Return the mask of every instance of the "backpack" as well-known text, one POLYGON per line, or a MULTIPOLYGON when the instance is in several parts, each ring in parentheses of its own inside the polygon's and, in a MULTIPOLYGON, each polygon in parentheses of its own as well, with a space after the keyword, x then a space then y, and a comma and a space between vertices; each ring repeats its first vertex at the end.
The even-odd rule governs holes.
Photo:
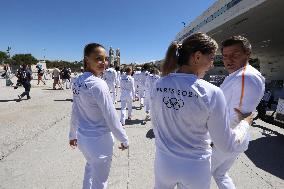
POLYGON ((65 78, 69 78, 69 72, 66 68, 63 72, 63 74, 65 78))
POLYGON ((32 77, 29 71, 27 70, 21 70, 19 73, 19 80, 22 82, 26 82, 31 80, 32 78, 32 77))

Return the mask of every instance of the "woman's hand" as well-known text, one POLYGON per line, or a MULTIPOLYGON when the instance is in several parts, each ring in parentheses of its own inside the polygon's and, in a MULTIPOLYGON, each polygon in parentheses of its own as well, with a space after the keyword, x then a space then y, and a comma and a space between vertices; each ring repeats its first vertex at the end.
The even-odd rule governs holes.
POLYGON ((71 148, 75 149, 77 146, 77 139, 74 139, 69 141, 69 146, 70 144, 71 148))
POLYGON ((121 146, 117 147, 123 151, 129 148, 127 147, 129 146, 125 147, 121 142, 121 146))
POLYGON ((252 126, 254 116, 253 113, 249 112, 251 113, 247 113, 243 114, 239 109, 236 108, 234 109, 235 111, 238 115, 238 117, 240 121, 243 120, 248 122, 250 126, 251 124, 252 126))

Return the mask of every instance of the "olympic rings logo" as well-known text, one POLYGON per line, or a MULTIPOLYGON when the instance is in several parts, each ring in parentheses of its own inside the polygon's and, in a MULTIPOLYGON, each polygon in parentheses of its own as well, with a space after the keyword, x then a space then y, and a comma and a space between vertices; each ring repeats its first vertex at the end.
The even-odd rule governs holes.
POLYGON ((167 108, 172 108, 176 110, 178 110, 184 106, 184 101, 181 99, 174 98, 164 97, 163 99, 163 103, 165 104, 167 108))

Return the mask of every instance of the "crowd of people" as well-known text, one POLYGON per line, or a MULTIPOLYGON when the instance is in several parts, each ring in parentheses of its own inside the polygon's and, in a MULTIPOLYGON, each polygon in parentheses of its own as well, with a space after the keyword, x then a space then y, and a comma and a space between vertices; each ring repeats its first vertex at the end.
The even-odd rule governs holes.
POLYGON ((248 63, 252 49, 248 39, 241 36, 234 36, 223 41, 221 47, 224 65, 229 74, 219 88, 202 79, 207 71, 213 67, 214 56, 219 46, 214 39, 203 33, 197 33, 188 37, 180 44, 174 42, 169 46, 160 74, 158 69, 151 69, 144 65, 141 70, 132 71, 129 66, 121 73, 108 64, 106 50, 102 45, 95 43, 86 45, 84 51, 84 73, 76 78, 72 86, 73 94, 73 102, 70 126, 69 143, 72 148, 77 146, 84 156, 86 160, 83 188, 103 189, 107 188, 107 184, 113 152, 114 136, 121 142, 119 149, 124 150, 128 149, 131 142, 128 138, 124 127, 126 119, 132 119, 132 101, 139 100, 141 109, 144 105, 146 119, 151 119, 153 129, 155 136, 156 153, 154 162, 155 188, 160 189, 186 188, 195 189, 209 189, 212 176, 220 189, 235 189, 234 183, 227 173, 239 155, 247 149, 249 142, 249 127, 254 119, 252 115, 264 94, 265 80, 261 73, 248 63), (118 116, 114 105, 117 101, 117 91, 120 87, 121 93, 121 117, 118 116), (126 107, 129 111, 126 117, 126 107))
MULTIPOLYGON (((25 91, 20 95, 18 95, 20 101, 23 97, 27 96, 27 100, 31 99, 30 93, 31 87, 31 82, 34 78, 34 74, 28 65, 24 64, 22 65, 17 70, 17 71, 13 74, 9 65, 5 65, 4 68, 4 73, 1 74, 1 78, 2 77, 6 79, 6 86, 13 86, 15 90, 20 86, 24 86, 23 87, 25 91), (17 80, 15 86, 12 80, 14 76, 18 79, 17 80)), ((37 73, 37 85, 40 85, 41 81, 45 86, 46 84, 46 80, 53 79, 53 88, 54 90, 59 89, 63 90, 64 88, 66 89, 70 89, 72 84, 71 69, 69 68, 64 67, 63 69, 55 68, 54 68, 51 73, 49 69, 44 70, 42 66, 43 65, 40 64, 36 65, 37 73)), ((79 74, 75 73, 74 73, 74 77, 75 77, 79 74)))
POLYGON ((150 91, 154 84, 156 80, 160 79, 160 74, 159 70, 155 67, 150 67, 149 64, 143 64, 142 69, 139 67, 134 70, 130 67, 126 67, 121 71, 117 68, 115 69, 111 64, 102 74, 102 79, 107 83, 112 99, 115 105, 117 102, 118 90, 120 89, 121 114, 121 122, 124 127, 126 119, 132 120, 132 104, 137 100, 139 100, 141 110, 144 107, 146 115, 145 120, 150 120, 150 91), (128 115, 126 118, 126 110, 128 110, 128 115))
MULTIPOLYGON (((156 152, 154 166, 155 184, 154 188, 159 189, 188 188, 193 189, 209 189, 212 176, 220 189, 235 189, 234 183, 227 173, 241 153, 248 149, 249 139, 249 128, 253 120, 253 113, 262 99, 267 102, 271 95, 266 93, 264 99, 265 80, 261 73, 249 64, 252 48, 249 40, 241 36, 233 36, 221 42, 221 51, 225 68, 229 73, 219 88, 214 85, 202 79, 207 71, 211 70, 218 45, 214 39, 203 33, 197 33, 188 37, 180 44, 174 42, 168 48, 164 62, 160 70, 147 64, 132 71, 132 67, 126 67, 122 70, 115 68, 112 64, 108 65, 106 49, 101 45, 96 43, 87 44, 84 49, 84 69, 78 74, 71 78, 71 70, 67 68, 60 69, 54 68, 52 72, 53 84, 53 89, 72 89, 73 99, 69 137, 69 143, 71 147, 78 147, 86 159, 85 173, 83 183, 83 188, 103 189, 107 188, 107 182, 110 170, 115 136, 120 142, 119 150, 128 150, 130 142, 124 128, 126 121, 134 118, 132 109, 134 101, 139 101, 139 107, 145 111, 145 121, 151 121, 155 137, 156 152), (120 119, 114 107, 120 99, 121 110, 120 119)), ((14 88, 24 87, 24 92, 18 96, 20 100, 26 96, 31 100, 30 91, 33 74, 27 65, 23 65, 16 71, 17 82, 14 88)), ((37 86, 41 82, 46 85, 44 79, 45 69, 37 65, 37 86)), ((6 66, 2 75, 6 80, 6 86, 12 86, 10 67, 6 66)))

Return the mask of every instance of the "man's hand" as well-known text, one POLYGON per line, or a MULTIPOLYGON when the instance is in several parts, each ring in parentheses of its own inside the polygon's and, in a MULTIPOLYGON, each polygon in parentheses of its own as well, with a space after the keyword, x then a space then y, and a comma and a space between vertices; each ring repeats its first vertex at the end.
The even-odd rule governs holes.
POLYGON ((243 120, 247 121, 250 125, 252 125, 254 116, 252 112, 243 114, 239 109, 236 108, 234 109, 237 114, 240 121, 243 120))
POLYGON ((69 146, 70 144, 71 148, 75 149, 77 146, 77 139, 74 139, 69 141, 69 146))
POLYGON ((117 147, 123 151, 129 148, 127 147, 129 146, 125 147, 121 142, 121 146, 117 147))

